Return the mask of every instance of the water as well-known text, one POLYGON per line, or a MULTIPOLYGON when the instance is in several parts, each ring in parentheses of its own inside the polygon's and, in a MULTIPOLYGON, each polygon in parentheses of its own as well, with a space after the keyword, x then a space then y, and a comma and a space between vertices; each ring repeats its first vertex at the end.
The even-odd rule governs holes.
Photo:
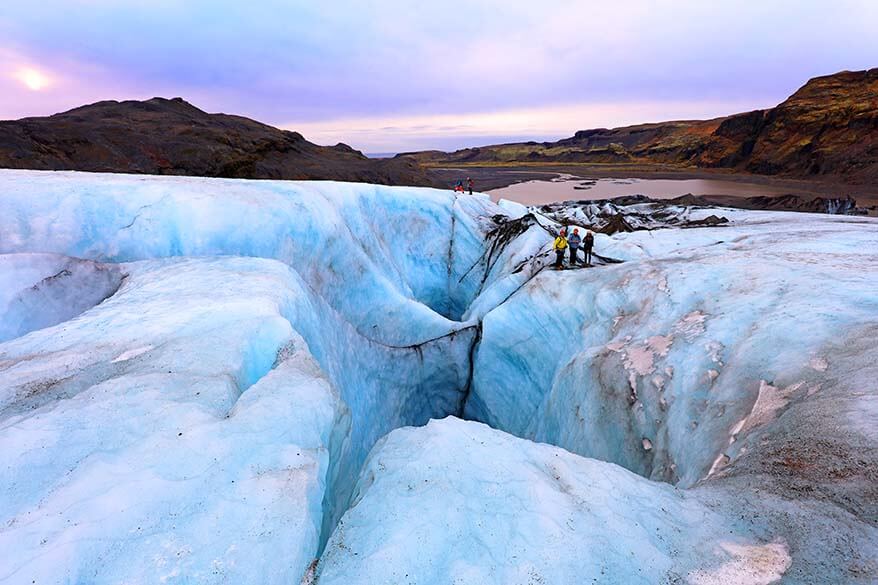
POLYGON ((570 200, 594 200, 641 194, 656 199, 669 199, 688 194, 699 195, 717 195, 748 197, 757 196, 775 196, 791 193, 790 189, 786 187, 717 179, 583 179, 566 173, 549 180, 532 180, 489 191, 490 196, 496 201, 502 198, 530 205, 535 205, 570 200))

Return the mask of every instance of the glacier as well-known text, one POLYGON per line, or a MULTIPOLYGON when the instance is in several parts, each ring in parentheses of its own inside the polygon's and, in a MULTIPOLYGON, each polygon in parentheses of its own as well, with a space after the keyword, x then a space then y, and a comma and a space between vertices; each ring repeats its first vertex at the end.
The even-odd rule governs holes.
MULTIPOLYGON (((322 182, 255 181, 0 170, 0 491, 0 583, 663 583, 869 583, 878 570, 876 339, 878 332, 878 221, 867 218, 723 209, 728 225, 684 230, 642 218, 644 231, 597 237, 598 267, 558 272, 548 269, 550 240, 560 224, 584 218, 430 189, 322 182)), ((674 217, 696 222, 717 210, 683 206, 674 217)))

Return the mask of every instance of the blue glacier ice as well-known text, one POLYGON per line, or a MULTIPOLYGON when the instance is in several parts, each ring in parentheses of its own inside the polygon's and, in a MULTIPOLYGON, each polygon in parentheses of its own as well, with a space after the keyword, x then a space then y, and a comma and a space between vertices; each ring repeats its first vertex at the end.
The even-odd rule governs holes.
POLYGON ((479 225, 494 207, 486 198, 455 198, 450 194, 426 189, 399 189, 336 183, 255 182, 182 178, 160 179, 111 175, 96 180, 92 174, 4 172, 5 194, 0 203, 5 235, 1 252, 12 253, 39 251, 105 262, 127 262, 154 258, 234 255, 276 259, 292 267, 310 294, 311 303, 287 306, 285 314, 308 341, 312 352, 343 392, 354 416, 353 458, 358 466, 376 439, 398 425, 425 423, 433 413, 460 411, 467 376, 470 341, 475 333, 473 325, 453 320, 469 303, 481 281, 478 269, 461 278, 483 251, 479 225), (396 391, 387 394, 387 375, 392 375, 396 391), (426 378, 431 380, 429 393, 422 390, 426 378))
MULTIPOLYGON (((576 208, 548 214, 516 204, 428 189, 322 182, 255 181, 0 170, 0 561, 0 583, 584 583, 869 583, 878 569, 877 387, 878 287, 878 220, 864 218, 724 210, 728 226, 694 229, 662 229, 596 237, 597 252, 623 262, 560 272, 547 269, 557 219, 584 223, 589 217, 576 208)), ((680 207, 674 216, 699 220, 717 210, 680 207)), ((643 228, 665 225, 642 214, 643 228)))
POLYGON ((123 265, 126 281, 111 299, 61 325, 36 331, 2 345, 1 444, 7 456, 0 470, 2 516, 0 581, 11 583, 68 583, 250 582, 270 557, 277 582, 296 580, 313 557, 322 530, 324 498, 329 481, 332 435, 350 421, 342 402, 279 309, 303 293, 287 266, 272 260, 230 258, 146 261, 123 265))
POLYGON ((420 583, 456 583, 462 585, 489 583, 770 583, 780 577, 791 564, 787 543, 781 540, 765 542, 727 510, 713 508, 691 493, 644 479, 613 464, 578 457, 562 449, 519 439, 477 423, 448 418, 422 427, 396 430, 378 444, 364 469, 353 505, 336 529, 323 556, 318 572, 320 585, 420 583))
MULTIPOLYGON (((63 420, 34 418, 59 403, 93 399, 94 388, 129 388, 119 380, 133 363, 163 375, 148 386, 176 403, 179 390, 210 383, 195 402, 208 402, 220 420, 265 379, 290 339, 299 335, 341 397, 334 421, 321 424, 321 439, 305 443, 281 436, 276 441, 329 452, 311 474, 307 521, 318 525, 317 539, 301 538, 296 559, 264 551, 252 563, 276 558, 285 568, 276 574, 277 582, 288 582, 290 571, 303 574, 302 559, 312 560, 345 507, 359 468, 375 441, 395 427, 425 424, 431 417, 461 412, 467 389, 471 348, 477 332, 475 324, 456 320, 481 285, 480 257, 483 245, 482 228, 495 208, 485 197, 456 198, 445 192, 327 183, 246 182, 177 178, 165 179, 61 173, 2 172, 3 262, 29 268, 30 272, 16 271, 23 288, 57 266, 40 267, 40 258, 50 258, 58 264, 109 266, 119 274, 120 289, 103 303, 53 327, 37 330, 0 346, 0 403, 4 417, 17 417, 1 443, 14 452, 27 421, 64 431, 80 410, 74 408, 63 420), (195 378, 173 378, 182 369, 192 371, 195 378)), ((77 450, 68 456, 55 451, 68 445, 37 445, 57 465, 29 476, 25 458, 8 470, 10 498, 3 512, 4 522, 19 523, 54 485, 45 478, 63 478, 84 457, 110 440, 84 431, 77 450)), ((236 564, 235 582, 264 582, 252 566, 219 553, 220 548, 246 549, 250 546, 218 532, 215 546, 186 566, 168 569, 179 580, 210 574, 210 563, 236 564)), ((52 569, 57 576, 87 574, 95 582, 115 582, 120 573, 89 573, 107 552, 98 544, 93 552, 76 551, 52 569)), ((127 405, 116 410, 133 412, 130 425, 156 425, 136 413, 165 413, 139 383, 131 390, 139 410, 127 405)), ((119 432, 139 450, 160 453, 169 469, 188 469, 188 460, 169 457, 165 444, 119 432)), ((30 574, 40 561, 33 543, 26 544, 33 552, 28 562, 15 548, 4 558, 23 558, 0 578, 30 574)), ((277 411, 277 426, 321 423, 307 407, 300 410, 277 411)), ((120 557, 141 553, 140 542, 108 534, 106 545, 120 557)), ((68 279, 59 285, 69 299, 81 298, 92 286, 68 279)), ((195 519, 171 530, 182 546, 195 546, 205 532, 180 536, 195 519)), ((131 573, 150 583, 156 573, 132 566, 131 573)), ((107 490, 95 485, 91 498, 101 502, 107 490)), ((132 531, 136 521, 120 515, 120 526, 132 531)), ((206 491, 204 484, 192 485, 190 499, 206 491)), ((281 547, 287 535, 280 531, 275 538, 281 547)), ((13 530, 8 542, 21 540, 13 530)))
MULTIPOLYGON (((472 394, 467 404, 467 415, 520 436, 559 445, 579 454, 619 463, 639 474, 689 487, 725 463, 727 446, 755 428, 752 417, 761 397, 784 403, 818 400, 814 395, 840 383, 832 365, 846 354, 845 346, 871 336, 878 314, 878 265, 872 250, 878 249, 876 222, 811 215, 736 212, 741 219, 732 227, 700 230, 657 230, 597 239, 603 252, 630 261, 586 272, 542 273, 530 280, 526 289, 486 315, 474 370, 472 394), (616 424, 600 424, 608 418, 616 424)), ((843 401, 859 401, 852 387, 843 401)))

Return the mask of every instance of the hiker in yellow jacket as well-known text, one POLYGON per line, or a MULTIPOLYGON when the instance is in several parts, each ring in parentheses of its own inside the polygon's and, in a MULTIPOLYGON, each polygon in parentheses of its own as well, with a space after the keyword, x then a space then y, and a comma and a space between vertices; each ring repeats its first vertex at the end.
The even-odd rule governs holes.
POLYGON ((559 269, 563 268, 563 264, 566 250, 568 246, 568 242, 566 236, 566 229, 562 229, 559 235, 554 239, 553 248, 556 254, 555 268, 559 269))

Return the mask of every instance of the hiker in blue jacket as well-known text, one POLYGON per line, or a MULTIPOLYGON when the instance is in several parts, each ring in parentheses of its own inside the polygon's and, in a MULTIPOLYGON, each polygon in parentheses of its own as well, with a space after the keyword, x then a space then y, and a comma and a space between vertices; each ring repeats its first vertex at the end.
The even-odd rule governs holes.
POLYGON ((575 266, 578 262, 578 250, 582 241, 578 228, 574 228, 572 234, 568 238, 568 244, 570 251, 570 265, 575 266))

